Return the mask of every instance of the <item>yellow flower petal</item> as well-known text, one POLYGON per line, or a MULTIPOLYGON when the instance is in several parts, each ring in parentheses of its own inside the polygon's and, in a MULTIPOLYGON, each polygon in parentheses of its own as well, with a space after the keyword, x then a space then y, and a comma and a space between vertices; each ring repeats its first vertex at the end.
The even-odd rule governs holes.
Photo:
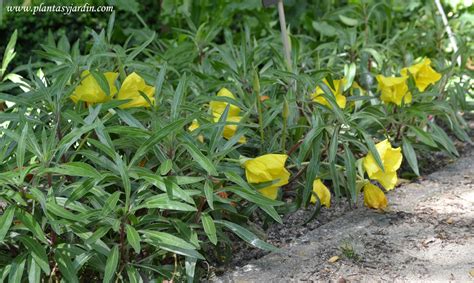
POLYGON ((384 152, 383 157, 383 162, 385 171, 389 172, 393 172, 397 171, 400 167, 403 159, 400 147, 396 148, 392 148, 390 147, 384 152))
MULTIPOLYGON (((346 81, 346 80, 347 79, 343 78, 339 80, 333 80, 334 89, 331 87, 326 79, 325 78, 323 82, 328 86, 332 93, 335 97, 336 102, 339 107, 339 108, 344 109, 346 106, 346 97, 342 94, 343 92, 343 88, 346 81)), ((316 86, 315 92, 311 95, 314 102, 316 102, 329 108, 331 108, 330 104, 323 95, 324 91, 318 86, 317 88, 316 86)))
POLYGON ((279 187, 271 186, 270 186, 269 187, 261 189, 259 191, 261 194, 270 199, 276 200, 275 199, 277 198, 279 190, 279 187))
POLYGON ((145 80, 136 73, 134 72, 127 76, 122 85, 117 96, 117 100, 131 100, 126 103, 119 106, 119 108, 123 109, 135 107, 149 107, 150 105, 144 97, 139 93, 142 92, 148 97, 152 104, 154 104, 154 98, 155 88, 151 86, 146 84, 145 80))
MULTIPOLYGON (((192 132, 200 127, 199 123, 195 118, 192 123, 188 128, 189 131, 192 132)), ((204 136, 202 135, 198 135, 197 139, 202 143, 204 142, 204 136)))
POLYGON ((397 183, 398 178, 396 172, 386 172, 378 171, 378 172, 374 174, 371 178, 372 180, 376 180, 377 181, 387 190, 392 190, 395 186, 397 183))
POLYGON ((273 181, 278 180, 278 182, 260 190, 265 193, 269 196, 276 196, 272 188, 277 188, 287 184, 290 176, 290 174, 284 166, 288 156, 284 154, 267 154, 247 161, 242 165, 245 169, 246 176, 247 182, 254 184, 273 181), (267 192, 272 192, 271 194, 267 192))
POLYGON ((189 131, 191 132, 195 130, 200 127, 199 122, 198 123, 197 119, 194 119, 192 123, 188 128, 189 131))
POLYGON ((441 79, 441 75, 433 69, 431 67, 431 61, 429 58, 425 58, 419 63, 411 66, 407 68, 403 68, 400 73, 404 76, 408 76, 409 72, 413 76, 415 83, 417 87, 421 92, 425 90, 429 85, 435 83, 441 79))
POLYGON ((363 164, 364 168, 368 175, 370 179, 378 181, 385 189, 389 190, 393 189, 396 184, 397 180, 397 176, 396 171, 400 168, 402 161, 403 157, 401 152, 401 148, 393 148, 387 138, 386 140, 383 141, 376 144, 376 148, 382 161, 385 170, 383 172, 378 165, 373 156, 369 151, 368 155, 363 159, 363 164))
MULTIPOLYGON (((318 179, 313 181, 313 192, 317 195, 320 200, 321 204, 329 208, 330 206, 331 194, 328 188, 322 183, 320 179, 318 179)), ((316 203, 317 199, 314 195, 312 195, 310 201, 312 203, 316 203)))
MULTIPOLYGON (((232 138, 235 134, 237 130, 238 125, 234 124, 230 125, 228 125, 224 126, 223 132, 222 134, 224 138, 228 140, 232 138)), ((242 117, 236 116, 228 116, 226 122, 239 123, 242 117)), ((239 143, 246 143, 246 139, 245 137, 241 137, 239 140, 239 143)), ((214 121, 214 122, 218 122, 220 118, 220 114, 219 116, 215 116, 214 121)))
POLYGON ((70 97, 76 104, 79 101, 83 101, 91 104, 98 103, 102 103, 110 100, 117 93, 117 89, 114 83, 118 76, 118 73, 113 72, 109 72, 103 73, 106 79, 109 86, 110 92, 109 96, 103 91, 98 83, 88 70, 84 70, 81 75, 82 81, 75 89, 70 97))
POLYGON ((385 195, 382 190, 378 187, 370 183, 369 183, 365 185, 363 189, 364 193, 364 205, 370 208, 379 209, 383 209, 387 207, 387 199, 385 195))
POLYGON ((406 104, 411 103, 412 97, 408 90, 408 86, 406 82, 408 78, 407 76, 399 77, 385 77, 381 75, 377 75, 376 78, 377 79, 379 88, 381 92, 381 100, 386 103, 393 103, 401 107, 402 101, 406 104))
MULTIPOLYGON (((221 101, 212 101, 210 102, 210 106, 211 112, 215 115, 213 116, 218 116, 222 115, 225 110, 226 107, 229 103, 221 101)), ((228 115, 228 117, 237 116, 238 116, 240 112, 240 108, 238 106, 230 104, 228 115)), ((228 97, 234 99, 235 99, 234 95, 227 89, 223 88, 218 92, 217 96, 224 97, 228 97)))

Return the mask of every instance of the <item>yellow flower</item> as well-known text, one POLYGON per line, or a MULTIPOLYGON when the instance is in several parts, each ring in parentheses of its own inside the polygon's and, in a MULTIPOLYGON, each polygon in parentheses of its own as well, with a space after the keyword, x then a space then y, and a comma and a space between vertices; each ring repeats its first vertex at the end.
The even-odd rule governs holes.
POLYGON ((383 209, 387 207, 387 199, 385 195, 382 190, 378 187, 374 185, 369 182, 365 185, 363 189, 364 191, 364 205, 370 208, 379 209, 383 209))
MULTIPOLYGON (((200 127, 199 123, 195 118, 192 123, 188 128, 189 131, 192 132, 200 127)), ((204 141, 204 136, 202 135, 200 135, 197 137, 200 142, 203 143, 204 141)))
POLYGON ((110 92, 109 96, 104 92, 98 83, 88 70, 84 70, 81 75, 82 81, 75 89, 70 97, 76 104, 79 101, 84 101, 91 104, 98 103, 102 103, 110 100, 117 93, 117 89, 114 84, 114 81, 118 78, 118 73, 113 72, 109 72, 103 73, 108 83, 110 92))
POLYGON ((255 184, 272 181, 277 181, 276 183, 259 190, 263 195, 271 199, 276 199, 278 192, 278 188, 288 183, 290 173, 286 170, 285 165, 288 156, 284 154, 267 154, 247 161, 242 165, 245 169, 246 177, 248 183, 255 184))
POLYGON ((402 101, 406 104, 411 103, 412 99, 412 96, 408 89, 407 81, 408 77, 407 76, 399 77, 386 77, 381 75, 377 75, 376 78, 378 82, 379 88, 381 91, 381 100, 387 103, 393 103, 401 107, 402 101))
MULTIPOLYGON (((224 138, 228 140, 232 138, 235 134, 238 126, 234 124, 230 125, 228 125, 224 126, 223 132, 222 134, 224 138)), ((226 120, 226 122, 239 123, 242 117, 238 116, 228 116, 226 120)), ((239 140, 239 143, 246 143, 246 139, 243 135, 239 140)), ((218 122, 220 118, 220 116, 215 116, 214 121, 214 122, 218 122)))
MULTIPOLYGON (((210 104, 210 109, 214 116, 218 116, 222 115, 225 109, 229 103, 221 101, 211 101, 210 104)), ((240 112, 240 108, 237 106, 230 104, 228 115, 228 117, 237 116, 238 116, 240 112)), ((217 96, 226 97, 233 99, 235 99, 234 95, 227 89, 223 88, 218 92, 217 96)))
MULTIPOLYGON (((320 179, 318 179, 313 181, 313 192, 317 195, 320 200, 321 204, 329 208, 330 206, 331 194, 328 188, 322 183, 320 179)), ((312 203, 316 203, 316 197, 312 194, 310 201, 312 203)))
POLYGON ((192 123, 188 128, 189 131, 191 132, 199 128, 200 127, 199 123, 195 118, 192 123))
POLYGON ((136 73, 134 72, 127 76, 122 85, 120 89, 116 98, 118 100, 131 100, 126 103, 119 106, 119 108, 123 109, 137 107, 149 107, 150 105, 144 97, 139 93, 141 92, 145 94, 149 99, 152 104, 154 104, 154 98, 155 88, 151 86, 146 84, 145 80, 136 73))
MULTIPOLYGON (((344 85, 347 79, 343 78, 339 80, 333 80, 334 89, 331 87, 326 79, 325 78, 323 82, 328 86, 332 93, 335 97, 336 102, 339 107, 343 109, 346 107, 346 97, 342 94, 344 85)), ((330 104, 323 95, 324 91, 318 86, 315 91, 311 96, 312 96, 313 101, 325 106, 331 108, 330 104)))
POLYGON ((400 73, 404 76, 408 76, 410 72, 410 74, 414 77, 415 83, 417 87, 421 92, 425 90, 430 84, 433 84, 440 80, 441 76, 438 72, 431 68, 431 60, 425 57, 420 63, 411 66, 407 68, 403 68, 400 73))
POLYGON ((378 181, 386 190, 390 190, 394 188, 397 182, 397 175, 396 171, 398 170, 401 164, 403 158, 401 152, 401 148, 392 148, 390 143, 387 139, 383 141, 376 144, 376 148, 382 161, 384 167, 384 171, 379 167, 373 155, 369 152, 367 156, 363 159, 363 165, 370 179, 378 181))

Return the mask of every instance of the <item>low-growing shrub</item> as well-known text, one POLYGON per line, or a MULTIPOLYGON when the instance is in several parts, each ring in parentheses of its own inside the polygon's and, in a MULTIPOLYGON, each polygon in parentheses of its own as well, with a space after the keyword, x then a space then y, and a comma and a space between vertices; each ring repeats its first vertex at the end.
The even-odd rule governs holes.
MULTIPOLYGON (((50 280, 59 282, 106 281, 143 282, 149 280, 192 281, 206 276, 205 261, 215 264, 227 262, 232 255, 234 235, 255 247, 271 251, 278 250, 258 237, 263 232, 251 222, 267 223, 283 221, 280 215, 298 209, 312 209, 314 218, 322 206, 328 207, 344 197, 353 204, 383 210, 389 203, 384 192, 396 188, 400 168, 404 165, 406 177, 419 175, 417 151, 442 151, 455 157, 458 153, 451 137, 470 142, 462 114, 473 109, 466 92, 473 81, 465 76, 469 71, 457 66, 458 55, 466 65, 465 45, 460 44, 459 52, 445 56, 416 53, 416 59, 402 57, 403 46, 387 36, 400 30, 378 29, 379 23, 368 16, 366 3, 358 3, 327 13, 326 25, 336 18, 349 27, 332 30, 317 21, 309 34, 319 33, 319 39, 302 35, 291 36, 293 66, 287 66, 282 58, 280 35, 262 24, 256 37, 245 22, 238 28, 222 28, 219 21, 176 30, 170 38, 161 38, 147 28, 118 45, 113 40, 114 12, 106 29, 99 32, 91 31, 91 48, 82 49, 79 42, 71 44, 65 37, 48 40, 36 54, 42 58, 32 64, 9 68, 15 59, 16 32, 6 47, 0 77, 0 213, 0 278, 13 282, 50 280)), ((371 11, 382 14, 388 6, 380 4, 371 11)))

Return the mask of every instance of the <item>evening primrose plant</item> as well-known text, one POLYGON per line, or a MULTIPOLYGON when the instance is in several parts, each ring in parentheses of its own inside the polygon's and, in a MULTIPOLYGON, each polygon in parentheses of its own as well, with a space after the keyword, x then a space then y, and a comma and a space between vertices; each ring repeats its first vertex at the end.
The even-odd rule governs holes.
POLYGON ((234 257, 237 237, 256 248, 272 251, 278 250, 261 239, 268 224, 283 222, 283 215, 301 209, 309 210, 308 221, 316 217, 322 206, 329 210, 345 199, 351 207, 362 206, 383 211, 390 206, 390 190, 396 189, 400 179, 416 178, 423 167, 420 152, 442 151, 453 156, 458 155, 453 139, 470 141, 462 114, 472 108, 463 95, 467 84, 452 77, 465 75, 465 71, 456 65, 458 54, 447 55, 440 50, 418 46, 408 53, 407 44, 393 38, 411 38, 405 29, 393 30, 392 25, 399 25, 397 14, 383 1, 368 10, 367 2, 355 1, 339 9, 330 1, 316 1, 311 10, 321 12, 317 19, 305 12, 296 18, 303 18, 303 24, 290 30, 292 66, 288 65, 281 51, 281 38, 270 10, 255 12, 256 6, 217 5, 220 13, 210 13, 198 5, 182 6, 173 19, 171 0, 165 10, 165 21, 178 24, 159 36, 147 27, 129 32, 130 36, 119 44, 114 41, 114 13, 105 31, 90 31, 91 41, 71 43, 66 37, 49 37, 37 53, 42 59, 25 66, 8 67, 14 58, 14 39, 7 47, 0 91, 0 279, 9 281, 94 282, 196 281, 212 278, 209 266, 224 266, 234 257), (237 25, 233 25, 233 16, 246 19, 237 25), (200 13, 186 13, 186 8, 200 13))

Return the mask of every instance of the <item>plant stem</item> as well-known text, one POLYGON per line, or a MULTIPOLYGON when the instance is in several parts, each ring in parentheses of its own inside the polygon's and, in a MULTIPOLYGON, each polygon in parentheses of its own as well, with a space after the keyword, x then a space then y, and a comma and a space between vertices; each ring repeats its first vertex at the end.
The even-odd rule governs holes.
POLYGON ((286 22, 284 10, 283 0, 279 0, 278 5, 278 9, 279 19, 281 31, 281 35, 284 48, 284 53, 288 71, 292 71, 291 53, 291 49, 290 45, 286 26, 286 22))

